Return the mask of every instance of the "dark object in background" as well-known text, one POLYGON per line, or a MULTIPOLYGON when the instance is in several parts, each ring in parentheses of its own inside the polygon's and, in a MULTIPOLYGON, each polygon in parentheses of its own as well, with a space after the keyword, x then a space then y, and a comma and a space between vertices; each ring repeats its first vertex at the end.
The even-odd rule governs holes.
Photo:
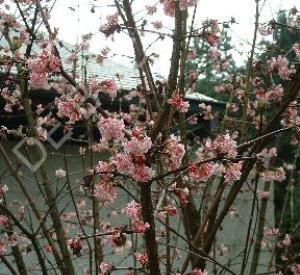
MULTIPOLYGON (((121 95, 112 100, 107 94, 100 92, 98 96, 101 107, 109 113, 118 112, 130 113, 130 104, 139 105, 139 97, 134 97, 130 100, 126 100, 121 95)), ((18 110, 15 108, 12 113, 9 113, 4 110, 5 105, 5 101, 0 95, 0 126, 4 126, 10 129, 16 129, 21 126, 26 127, 27 125, 27 121, 23 110, 18 110)), ((211 132, 213 130, 218 128, 218 118, 211 121, 204 120, 199 113, 199 115, 197 115, 198 121, 195 125, 188 124, 187 133, 189 138, 192 138, 196 136, 201 137, 207 137, 211 132)), ((49 105, 50 103, 54 102, 55 98, 61 95, 53 88, 49 90, 42 89, 32 90, 29 91, 33 111, 36 111, 37 105, 41 104, 44 107, 49 105)), ((217 101, 211 98, 203 96, 204 100, 200 97, 192 98, 187 98, 190 104, 189 112, 186 117, 187 117, 200 112, 199 103, 211 104, 215 112, 222 112, 225 108, 226 103, 217 101)), ((74 139, 79 139, 83 136, 86 140, 86 125, 82 123, 76 123, 72 129, 74 139)), ((55 140, 59 140, 63 135, 63 127, 61 127, 50 136, 55 140)), ((99 140, 101 136, 97 127, 93 127, 93 136, 95 140, 99 140)), ((144 123, 146 119, 146 114, 141 114, 137 119, 144 123)), ((64 120, 60 118, 57 118, 64 124, 64 120)), ((55 109, 51 111, 55 115, 55 109)), ((4 83, 3 82, 0 78, 0 83, 4 83)))

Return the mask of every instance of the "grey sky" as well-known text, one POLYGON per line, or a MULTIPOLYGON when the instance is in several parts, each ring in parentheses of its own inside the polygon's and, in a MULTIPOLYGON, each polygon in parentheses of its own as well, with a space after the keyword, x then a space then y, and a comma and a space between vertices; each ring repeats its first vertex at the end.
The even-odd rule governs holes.
MULTIPOLYGON (((106 4, 112 4, 113 1, 105 0, 94 1, 90 0, 58 0, 56 5, 52 13, 51 21, 53 26, 59 28, 60 38, 61 39, 73 44, 77 42, 77 38, 86 33, 97 33, 91 43, 91 50, 98 53, 103 47, 108 46, 113 50, 111 51, 119 56, 114 58, 123 63, 129 63, 128 59, 121 58, 120 55, 132 55, 131 42, 125 34, 116 34, 114 43, 98 32, 101 22, 105 21, 106 15, 114 13, 116 10, 112 7, 107 7, 106 4), (94 14, 90 13, 91 3, 99 5, 94 14), (76 8, 74 11, 68 7, 76 8)), ((235 18, 238 24, 232 27, 232 36, 234 43, 243 53, 241 60, 246 59, 249 46, 248 42, 252 39, 254 23, 255 0, 199 0, 199 6, 196 18, 196 25, 200 26, 201 21, 207 18, 217 19, 220 21, 230 20, 231 16, 235 18)), ((275 17, 277 11, 281 8, 289 9, 295 5, 300 9, 300 3, 295 0, 259 0, 262 7, 261 18, 261 22, 267 21, 275 17)), ((171 48, 171 41, 167 40, 159 42, 149 49, 148 53, 157 52, 160 56, 160 61, 155 66, 155 70, 165 75, 168 70, 168 61, 170 57, 171 48)), ((144 0, 134 0, 134 10, 138 12, 142 11, 146 5, 150 5, 157 2, 152 0, 142 1, 144 0)), ((172 27, 172 19, 167 17, 162 14, 158 14, 152 20, 161 19, 165 26, 172 27)), ((145 38, 145 44, 150 43, 157 37, 148 35, 145 38)))

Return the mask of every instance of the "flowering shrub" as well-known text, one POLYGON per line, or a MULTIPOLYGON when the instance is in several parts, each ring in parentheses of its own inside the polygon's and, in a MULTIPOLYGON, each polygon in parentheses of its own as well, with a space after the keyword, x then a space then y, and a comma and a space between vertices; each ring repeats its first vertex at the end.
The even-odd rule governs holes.
MULTIPOLYGON (((269 252, 269 267, 264 271, 299 274, 299 267, 292 249, 295 238, 292 232, 282 232, 280 228, 267 228, 266 211, 272 185, 281 185, 292 192, 298 155, 289 154, 294 161, 280 161, 278 137, 287 136, 293 149, 299 145, 299 120, 297 98, 300 85, 299 54, 299 42, 292 46, 295 60, 279 55, 263 62, 253 53, 258 42, 254 39, 253 48, 244 70, 232 71, 232 60, 223 53, 222 41, 226 24, 209 18, 196 28, 194 20, 188 20, 188 13, 194 8, 196 13, 198 0, 162 0, 156 3, 148 3, 143 11, 136 12, 133 1, 115 1, 99 30, 109 40, 126 31, 133 44, 136 66, 140 75, 139 84, 130 91, 122 91, 121 75, 98 77, 78 72, 77 62, 88 49, 94 34, 85 34, 65 60, 60 54, 61 43, 57 31, 50 24, 51 1, 18 1, 9 4, 0 0, 0 21, 1 41, 6 42, 0 48, 3 110, 12 116, 16 111, 25 113, 27 123, 18 129, 0 128, 0 154, 6 166, 0 181, 0 259, 7 272, 25 275, 35 271, 45 274, 110 274, 117 272, 158 275, 162 274, 207 275, 215 271, 224 274, 245 274, 249 268, 254 275, 260 267, 260 251, 269 252), (199 111, 193 113, 187 95, 196 92, 198 80, 204 77, 202 68, 205 64, 213 74, 222 75, 222 82, 215 85, 214 92, 228 101, 223 114, 215 112, 214 101, 197 103, 199 111), (52 147, 55 141, 49 135, 57 125, 65 137, 79 125, 85 129, 81 136, 70 140, 80 144, 79 155, 69 155, 64 144, 59 151, 50 154, 60 156, 62 161, 57 163, 35 148, 36 143, 43 148, 47 141, 52 147), (148 35, 156 36, 156 42, 172 38, 173 45, 168 79, 154 79, 152 63, 160 62, 158 53, 149 55, 143 40, 148 35), (243 217, 242 253, 238 255, 240 267, 231 258, 231 245, 224 233, 233 219, 238 220, 240 208, 234 203, 243 195, 251 212, 243 217), (6 140, 11 136, 20 139, 29 160, 42 160, 38 169, 33 169, 19 154, 20 162, 13 163, 6 140), (198 126, 202 120, 212 125, 219 120, 220 124, 205 137, 188 135, 189 124, 198 126), (56 90, 55 99, 47 104, 35 104, 29 95, 34 90, 41 94, 47 90, 56 90), (11 198, 15 189, 3 183, 9 170, 25 200, 24 204, 11 198), (119 102, 118 110, 107 110, 98 95, 104 92, 110 103, 119 102), (197 62, 196 43, 205 45, 207 62, 197 62), (166 29, 163 20, 157 20, 156 15, 160 12, 175 23, 166 29), (273 259, 276 252, 287 265, 275 266, 273 259), (36 185, 42 203, 35 198, 31 185, 36 185), (197 66, 186 70, 188 61, 195 61, 197 66), (28 172, 33 174, 30 187, 27 183, 28 172), (73 167, 74 161, 82 166, 82 172, 73 167), (127 113, 122 107, 125 101, 130 103, 127 113), (124 265, 113 255, 125 257, 124 265), (44 33, 39 34, 39 26, 45 26, 44 33), (26 170, 23 164, 31 167, 31 171, 26 170)), ((85 61, 101 64, 112 55, 106 46, 98 55, 87 54, 85 61)), ((273 25, 261 26, 257 20, 254 36, 272 34, 273 25)), ((294 23, 299 25, 299 11, 293 11, 294 23)), ((93 5, 90 12, 97 13, 97 7, 93 5)), ((256 1, 258 12, 261 3, 256 1)))

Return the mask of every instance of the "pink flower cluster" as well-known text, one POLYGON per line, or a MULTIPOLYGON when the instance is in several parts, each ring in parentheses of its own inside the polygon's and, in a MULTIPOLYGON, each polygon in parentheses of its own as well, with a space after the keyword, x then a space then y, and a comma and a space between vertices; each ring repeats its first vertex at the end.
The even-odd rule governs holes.
POLYGON ((107 22, 100 27, 100 31, 106 35, 108 38, 111 34, 112 35, 119 29, 119 25, 118 20, 119 15, 120 14, 116 13, 112 15, 108 15, 107 18, 106 16, 107 22))
POLYGON ((110 271, 113 267, 114 266, 110 263, 103 262, 100 264, 100 268, 101 272, 100 275, 102 275, 106 274, 106 272, 110 271))
POLYGON ((31 57, 33 58, 28 59, 27 63, 28 67, 31 72, 30 79, 32 88, 39 89, 37 88, 42 88, 45 86, 47 79, 49 73, 59 72, 61 64, 61 63, 58 57, 52 53, 51 49, 43 49, 40 54, 36 57, 31 57))
POLYGON ((300 60, 300 43, 296 43, 293 45, 293 49, 295 53, 298 60, 300 60))
POLYGON ((289 66, 289 62, 286 58, 279 55, 277 58, 273 57, 270 63, 270 66, 271 72, 275 72, 277 71, 279 75, 282 80, 290 80, 290 76, 295 73, 295 69, 292 67, 291 69, 289 66))
POLYGON ((159 212, 164 212, 170 216, 176 216, 177 212, 177 211, 176 207, 169 204, 169 205, 164 206, 162 210, 159 212))
POLYGON ((274 147, 273 147, 269 149, 267 148, 263 149, 258 155, 259 156, 262 158, 264 165, 267 168, 268 167, 271 159, 277 156, 277 149, 274 147))
POLYGON ((0 240, 0 256, 5 256, 6 250, 7 252, 7 247, 6 243, 2 240, 0 240))
POLYGON ((264 181, 269 181, 267 182, 275 181, 282 182, 286 178, 284 169, 281 167, 278 168, 273 170, 266 170, 261 173, 261 179, 264 181))
POLYGON ((300 118, 298 114, 297 102, 296 101, 292 101, 294 102, 291 102, 288 108, 286 108, 286 109, 282 115, 282 117, 281 124, 286 127, 289 126, 296 125, 300 125, 300 118))
POLYGON ((168 100, 167 102, 173 107, 177 109, 179 112, 184 113, 188 112, 188 110, 190 106, 188 102, 183 100, 183 97, 181 95, 177 94, 176 95, 169 99, 168 100))
POLYGON ((117 95, 118 87, 115 81, 111 79, 109 79, 101 82, 100 85, 101 90, 111 97, 113 100, 117 95))
POLYGON ((219 135, 212 141, 208 140, 205 145, 208 150, 210 151, 214 151, 218 154, 216 155, 221 155, 225 156, 229 158, 235 158, 237 155, 236 145, 237 146, 235 139, 234 141, 229 134, 224 134, 226 135, 219 135))
POLYGON ((147 153, 150 149, 152 146, 152 142, 150 138, 150 137, 147 136, 142 134, 143 133, 139 130, 136 129, 132 131, 132 135, 131 139, 124 144, 124 148, 127 153, 134 155, 143 155, 147 153))
POLYGON ((241 174, 242 166, 242 162, 236 162, 234 163, 229 163, 225 165, 225 174, 224 179, 225 177, 225 182, 234 182, 240 179, 242 172, 241 174))
POLYGON ((265 95, 266 95, 266 99, 276 102, 280 102, 283 96, 283 89, 282 85, 276 85, 272 87, 265 95))
MULTIPOLYGON (((160 1, 163 5, 164 10, 165 14, 169 16, 173 16, 175 15, 176 5, 176 1, 172 0, 160 0, 160 1)), ((179 5, 180 9, 184 10, 195 5, 198 1, 199 0, 179 0, 179 5)))
POLYGON ((206 120, 211 120, 215 117, 214 116, 212 112, 212 107, 211 105, 207 105, 203 103, 202 103, 198 105, 200 106, 199 107, 202 109, 203 119, 206 120))
POLYGON ((208 272, 206 270, 202 271, 203 270, 199 269, 195 268, 197 269, 193 269, 191 273, 191 275, 208 275, 208 272))
POLYGON ((80 237, 75 237, 68 240, 68 245, 70 249, 72 249, 74 255, 75 255, 79 256, 83 247, 82 241, 80 237))
POLYGON ((12 92, 8 92, 10 91, 6 88, 3 88, 1 95, 6 102, 4 109, 7 112, 11 112, 13 111, 12 108, 15 107, 19 110, 23 109, 23 107, 21 103, 20 102, 21 94, 19 90, 15 90, 12 92))
POLYGON ((128 203, 126 208, 122 210, 132 221, 132 230, 137 233, 143 233, 150 227, 149 223, 145 223, 143 222, 142 213, 142 209, 140 204, 135 202, 136 201, 130 201, 132 202, 128 203))
POLYGON ((76 100, 72 99, 65 101, 59 101, 57 105, 58 111, 57 115, 62 118, 68 118, 70 123, 72 123, 72 124, 80 120, 81 116, 80 114, 78 102, 76 100))
POLYGON ((146 267, 148 264, 148 256, 147 252, 143 252, 145 253, 135 253, 134 255, 136 259, 140 264, 142 267, 146 267))
POLYGON ((239 179, 241 175, 242 162, 232 162, 229 160, 223 161, 219 163, 206 162, 200 163, 207 159, 214 157, 227 158, 234 158, 237 156, 236 143, 230 136, 228 133, 224 135, 219 135, 213 140, 208 139, 203 146, 198 149, 196 153, 196 162, 191 163, 189 164, 188 173, 191 178, 197 181, 201 181, 206 182, 211 176, 216 175, 220 175, 224 174, 225 182, 233 182, 239 179))
POLYGON ((174 136, 175 135, 171 135, 170 138, 165 141, 165 145, 163 151, 162 151, 166 165, 167 169, 170 171, 178 169, 180 166, 183 158, 185 154, 185 150, 184 145, 179 142, 180 140, 179 138, 174 136))
POLYGON ((105 177, 99 181, 95 186, 94 191, 94 196, 105 206, 112 204, 117 197, 117 193, 116 189, 113 185, 113 184, 109 179, 108 177, 105 177))
POLYGON ((134 129, 131 133, 131 139, 124 143, 124 148, 125 152, 123 153, 116 154, 113 159, 113 162, 116 167, 117 171, 121 173, 132 177, 135 181, 147 182, 152 177, 152 172, 151 168, 145 165, 145 161, 146 159, 145 154, 149 151, 152 146, 151 139, 139 129, 134 129))
POLYGON ((123 211, 127 216, 133 219, 140 219, 141 217, 141 205, 138 203, 134 201, 131 201, 131 202, 127 204, 127 206, 123 211))
POLYGON ((8 217, 4 215, 0 215, 0 225, 4 226, 5 227, 8 225, 9 221, 8 217))
POLYGON ((285 234, 284 238, 277 243, 277 246, 281 248, 286 248, 290 246, 292 242, 290 234, 285 234))
POLYGON ((98 128, 99 128, 102 139, 104 142, 107 141, 111 140, 122 141, 124 138, 124 133, 125 127, 124 122, 122 119, 112 118, 108 117, 108 118, 101 117, 98 123, 98 128))
POLYGON ((134 156, 129 154, 125 154, 119 153, 121 154, 117 154, 114 158, 113 161, 116 166, 117 171, 121 173, 132 177, 134 180, 142 182, 146 182, 150 180, 152 176, 152 169, 144 164, 145 158, 144 156, 134 156))
POLYGON ((195 180, 200 181, 206 182, 212 175, 214 171, 214 167, 216 166, 210 162, 206 163, 200 164, 191 163, 189 166, 188 171, 190 177, 195 180))
POLYGON ((176 183, 171 186, 171 191, 173 191, 173 192, 179 200, 182 205, 186 205, 188 203, 189 191, 189 190, 186 186, 185 188, 177 187, 177 185, 176 183))

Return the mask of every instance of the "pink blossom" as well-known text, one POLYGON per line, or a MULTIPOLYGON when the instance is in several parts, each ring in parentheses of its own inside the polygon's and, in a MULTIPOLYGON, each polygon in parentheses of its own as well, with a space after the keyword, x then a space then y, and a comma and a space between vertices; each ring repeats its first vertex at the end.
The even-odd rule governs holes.
POLYGON ((87 84, 88 84, 89 91, 93 94, 98 93, 99 91, 99 84, 96 78, 94 77, 90 79, 89 80, 87 84))
POLYGON ((141 266, 146 267, 148 264, 148 257, 147 252, 142 253, 144 254, 138 253, 134 253, 134 255, 136 259, 140 264, 141 266))
POLYGON ((271 72, 277 71, 279 75, 282 80, 290 80, 290 75, 295 73, 295 69, 293 68, 289 68, 289 62, 286 58, 279 55, 277 58, 273 57, 270 63, 271 72))
POLYGON ((79 108, 78 103, 73 99, 71 99, 67 101, 59 101, 57 105, 58 111, 57 115, 60 117, 64 118, 69 118, 70 122, 73 123, 80 120, 81 116, 79 112, 79 108))
POLYGON ((263 36, 266 36, 272 34, 273 32, 273 28, 269 25, 264 25, 266 26, 262 26, 258 29, 259 33, 263 36))
POLYGON ((278 168, 274 170, 266 170, 261 173, 261 177, 263 181, 268 181, 268 182, 272 181, 276 181, 281 182, 286 178, 284 169, 281 167, 278 168))
MULTIPOLYGON (((166 15, 170 16, 174 16, 175 15, 176 3, 174 0, 160 0, 164 7, 164 11, 166 15)), ((179 0, 179 5, 180 9, 184 10, 195 5, 198 1, 199 0, 179 0)))
POLYGON ((300 265, 298 264, 293 264, 292 266, 291 264, 290 270, 293 274, 294 275, 299 275, 300 273, 300 265))
POLYGON ((113 268, 113 265, 111 263, 101 262, 100 267, 100 269, 103 274, 109 271, 113 268))
POLYGON ((199 269, 195 268, 197 269, 193 269, 191 273, 191 275, 208 275, 208 272, 206 270, 202 271, 203 270, 199 269))
POLYGON ((107 79, 109 80, 105 80, 100 83, 100 86, 103 91, 113 99, 117 96, 117 93, 118 89, 117 85, 115 81, 111 79, 107 79))
POLYGON ((218 40, 219 40, 218 36, 213 33, 210 33, 208 32, 204 34, 204 37, 207 42, 210 46, 215 47, 218 45, 218 40))
POLYGON ((212 120, 214 117, 212 113, 212 107, 211 105, 207 105, 203 103, 201 103, 200 105, 199 103, 199 107, 202 109, 203 119, 206 120, 212 120))
POLYGON ((265 237, 270 237, 278 235, 279 231, 278 229, 272 228, 266 228, 265 226, 263 234, 265 237))
POLYGON ((239 110, 239 106, 235 103, 227 103, 226 106, 226 110, 227 108, 228 112, 234 113, 238 111, 239 110))
POLYGON ((129 217, 135 219, 139 219, 141 216, 141 205, 138 203, 134 201, 132 201, 126 205, 128 206, 123 210, 126 214, 129 217))
POLYGON ((219 84, 221 85, 216 85, 214 88, 215 92, 222 94, 226 91, 226 86, 223 84, 219 84))
POLYGON ((186 187, 187 188, 182 188, 176 187, 176 185, 175 183, 172 187, 172 190, 179 200, 182 205, 186 205, 188 202, 189 193, 189 189, 186 187))
POLYGON ((143 165, 135 165, 132 174, 132 178, 137 181, 142 182, 146 182, 150 180, 152 176, 152 171, 149 167, 142 164, 143 165))
POLYGON ((6 226, 7 225, 8 225, 9 220, 7 216, 1 215, 0 216, 0 225, 6 226))
POLYGON ((289 126, 296 125, 300 125, 300 118, 298 115, 297 103, 296 101, 292 101, 289 106, 285 110, 283 114, 282 115, 283 119, 281 120, 281 124, 286 127, 289 126))
POLYGON ((257 193, 260 199, 265 199, 269 197, 270 196, 270 192, 268 191, 261 191, 259 189, 257 193))
POLYGON ((14 107, 18 109, 19 110, 23 109, 23 107, 20 101, 21 97, 21 94, 19 90, 15 90, 12 92, 10 92, 8 88, 3 88, 1 94, 6 103, 5 107, 4 108, 6 112, 10 112, 14 111, 11 109, 14 107))
POLYGON ((146 230, 150 228, 150 224, 149 223, 145 223, 141 220, 137 219, 132 222, 132 230, 137 233, 145 233, 146 230))
POLYGON ((8 240, 8 244, 12 247, 16 246, 18 244, 19 238, 17 234, 16 233, 12 233, 14 234, 9 235, 8 240))
POLYGON ((257 88, 259 89, 255 89, 254 94, 255 92, 255 95, 258 100, 262 100, 266 99, 266 93, 265 89, 261 88, 257 88))
POLYGON ((112 140, 121 141, 124 139, 124 132, 123 132, 125 128, 124 121, 121 119, 111 118, 107 118, 101 117, 98 123, 98 127, 103 140, 106 141, 112 140))
POLYGON ((293 49, 295 53, 298 60, 300 60, 300 43, 296 43, 293 45, 293 49))
POLYGON ((197 74, 195 70, 190 70, 188 73, 188 77, 190 84, 194 83, 197 79, 198 75, 197 77, 197 74))
POLYGON ((277 149, 274 147, 273 147, 269 149, 267 148, 263 149, 258 155, 258 156, 262 157, 263 162, 265 167, 268 167, 271 159, 277 156, 277 149))
POLYGON ((117 171, 121 173, 122 174, 131 174, 133 170, 133 165, 131 156, 127 154, 116 154, 113 159, 113 162, 116 167, 117 171))
POLYGON ((229 134, 224 134, 226 135, 220 135, 216 137, 212 143, 211 148, 212 149, 216 151, 217 153, 225 156, 230 158, 234 158, 237 156, 236 145, 236 141, 233 140, 229 134))
POLYGON ((195 163, 189 165, 188 172, 189 176, 194 180, 206 182, 211 176, 213 172, 214 166, 212 163, 208 162, 208 163, 199 164, 195 164, 195 163))
POLYGON ((52 252, 52 249, 50 245, 45 245, 43 248, 44 251, 49 254, 52 254, 53 250, 52 252))
POLYGON ((224 179, 225 177, 225 182, 234 182, 240 179, 241 176, 242 162, 237 162, 235 163, 226 164, 225 167, 225 174, 224 179))
POLYGON ((6 250, 7 252, 7 247, 4 241, 2 240, 0 240, 0 256, 5 256, 6 250))
POLYGON ((114 34, 115 32, 119 30, 119 26, 118 19, 119 15, 120 14, 116 13, 112 15, 108 15, 107 18, 106 16, 107 22, 100 27, 100 31, 104 33, 106 36, 107 37, 114 34))
POLYGON ((171 205, 168 205, 164 207, 162 211, 168 212, 166 213, 171 216, 176 216, 177 212, 177 211, 176 207, 175 207, 171 205))
POLYGON ((4 197, 2 196, 9 190, 7 186, 8 185, 2 185, 4 186, 0 186, 0 197, 4 197))
MULTIPOLYGON (((125 245, 126 245, 127 240, 126 236, 123 232, 118 229, 117 230, 108 236, 107 239, 108 243, 114 248, 122 248, 123 251, 125 245)), ((119 251, 121 251, 120 249, 119 251)))
POLYGON ((116 164, 117 171, 123 174, 131 176, 134 180, 142 182, 146 182, 150 180, 152 176, 152 169, 144 164, 145 158, 143 155, 134 155, 122 154, 118 154, 114 157, 113 162, 115 166, 116 164))
POLYGON ((265 94, 267 99, 270 100, 274 101, 275 102, 280 102, 282 97, 283 97, 283 89, 281 85, 276 85, 271 88, 273 89, 271 89, 265 94))
POLYGON ((269 149, 267 148, 263 149, 260 153, 259 155, 268 160, 277 156, 277 151, 276 147, 273 147, 269 149))
POLYGON ((213 60, 217 59, 217 58, 221 57, 221 51, 218 49, 211 49, 208 54, 213 60))
POLYGON ((94 192, 94 196, 105 206, 112 204, 117 197, 117 193, 115 188, 111 182, 106 180, 101 180, 95 185, 94 192))
POLYGON ((188 123, 192 125, 196 125, 198 122, 198 118, 195 116, 190 116, 188 119, 188 123))
POLYGON ((101 173, 103 174, 107 174, 113 172, 113 168, 111 164, 107 162, 99 161, 97 166, 95 168, 96 173, 101 174, 101 173))
POLYGON ((133 136, 131 139, 131 140, 124 144, 124 148, 126 152, 135 155, 141 155, 145 154, 149 151, 152 146, 152 142, 150 138, 147 136, 141 137, 137 137, 133 136))
POLYGON ((282 243, 285 247, 289 247, 291 244, 291 238, 290 234, 285 234, 285 236, 282 242, 282 243))
POLYGON ((183 158, 185 154, 185 149, 184 145, 179 142, 180 140, 179 138, 174 136, 175 135, 171 135, 170 138, 165 141, 165 145, 163 151, 162 151, 165 157, 166 155, 165 162, 166 160, 168 170, 172 171, 178 169, 180 166, 183 158))
POLYGON ((78 255, 79 256, 83 247, 81 238, 79 237, 75 237, 68 240, 68 245, 72 250, 74 255, 78 255))
POLYGON ((163 27, 162 22, 157 20, 157 21, 152 22, 153 27, 157 30, 159 30, 163 27))
POLYGON ((41 88, 46 84, 46 80, 48 76, 49 73, 58 72, 60 69, 61 63, 58 57, 54 55, 51 51, 52 50, 48 48, 41 51, 41 52, 37 57, 28 59, 28 67, 31 72, 31 86, 34 88, 41 88))
POLYGON ((148 16, 149 15, 152 15, 157 12, 157 7, 155 5, 153 6, 146 5, 145 7, 147 11, 148 16))
POLYGON ((189 107, 190 107, 189 103, 183 100, 182 96, 181 96, 177 94, 177 95, 174 96, 167 101, 171 106, 175 108, 180 112, 184 113, 188 112, 189 107))

